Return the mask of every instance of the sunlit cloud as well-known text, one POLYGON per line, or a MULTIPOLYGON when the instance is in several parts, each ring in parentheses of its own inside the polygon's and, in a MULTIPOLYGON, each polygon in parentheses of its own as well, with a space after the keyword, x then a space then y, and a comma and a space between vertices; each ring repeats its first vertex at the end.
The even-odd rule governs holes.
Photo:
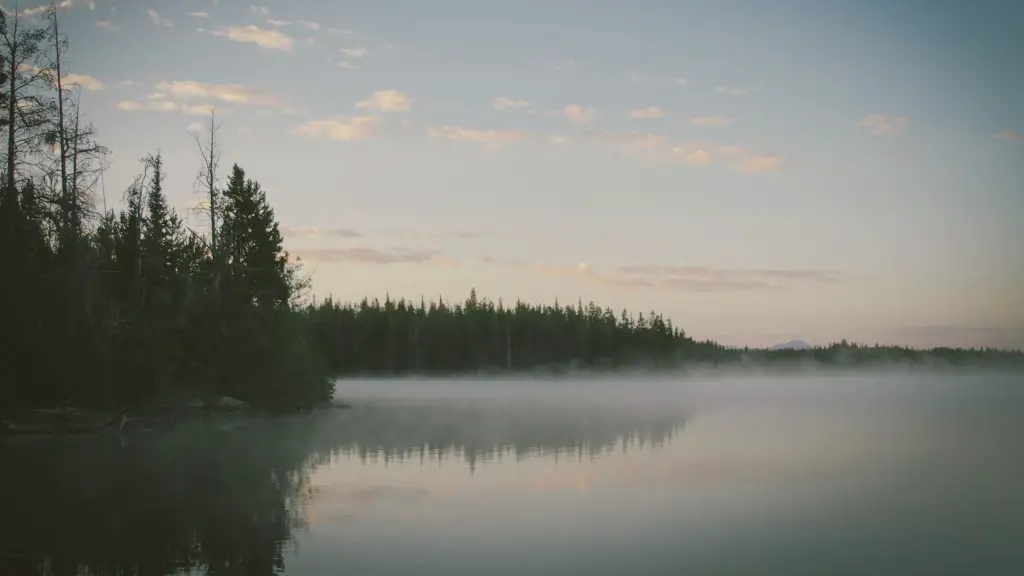
POLYGON ((635 109, 629 111, 628 116, 634 119, 655 119, 664 117, 664 111, 659 107, 650 107, 635 109))
POLYGON ((82 74, 71 73, 62 75, 62 84, 65 88, 77 86, 92 91, 99 91, 104 89, 104 83, 94 77, 82 74))
POLYGON ((152 9, 148 9, 147 12, 149 18, 153 25, 160 27, 173 28, 174 24, 166 18, 160 15, 157 11, 152 9))
POLYGON ((280 231, 286 237, 332 237, 349 239, 362 237, 362 234, 354 230, 346 228, 331 228, 309 227, 282 227, 280 231))
POLYGON ((833 270, 805 269, 727 269, 708 267, 688 267, 653 265, 631 265, 614 268, 606 273, 599 273, 586 262, 581 262, 575 266, 565 267, 537 264, 534 268, 543 275, 578 279, 591 283, 627 289, 652 288, 671 291, 705 293, 791 289, 810 284, 835 284, 842 281, 841 273, 833 270))
POLYGON ((1019 140, 1024 139, 1024 135, 1020 133, 1011 131, 1004 131, 996 134, 996 138, 1005 141, 1015 141, 1019 140))
POLYGON ((188 15, 189 16, 196 18, 207 19, 210 17, 208 13, 204 11, 196 11, 194 12, 189 12, 188 15))
POLYGON ((217 36, 224 37, 235 42, 255 44, 266 49, 290 52, 294 49, 294 38, 275 30, 264 29, 254 25, 249 25, 242 27, 229 27, 211 32, 217 36))
POLYGON ((361 59, 369 55, 368 49, 364 46, 360 46, 353 48, 342 48, 341 52, 347 56, 354 59, 361 59))
POLYGON ((594 108, 586 108, 576 104, 572 104, 564 107, 559 114, 563 116, 573 123, 579 125, 585 125, 595 121, 598 111, 594 108))
POLYGON ((364 247, 353 247, 351 248, 331 248, 296 250, 294 254, 303 260, 315 263, 346 263, 386 265, 391 264, 423 264, 435 259, 440 253, 435 250, 425 251, 400 249, 385 251, 364 247))
POLYGON ((903 116, 893 117, 883 114, 871 114, 860 119, 858 125, 873 134, 878 135, 882 135, 903 132, 908 123, 908 119, 903 116))
POLYGON ((368 99, 358 102, 354 107, 367 110, 375 110, 385 112, 405 112, 411 110, 412 104, 411 97, 406 93, 392 89, 390 90, 376 91, 370 95, 368 99))
POLYGON ((310 137, 324 137, 332 140, 343 141, 352 141, 365 140, 371 137, 374 127, 379 123, 379 118, 371 116, 360 116, 356 117, 313 121, 297 126, 295 132, 310 137))
POLYGON ((145 103, 133 101, 124 101, 118 102, 116 106, 119 110, 129 112, 145 111, 156 112, 180 112, 183 114, 193 116, 208 116, 214 111, 214 107, 210 104, 188 105, 173 101, 159 98, 151 98, 159 95, 153 93, 150 100, 145 103))
POLYGON ((523 99, 515 99, 504 97, 498 97, 493 101, 492 105, 494 109, 502 111, 511 110, 516 110, 529 109, 531 103, 523 99))
POLYGON ((245 85, 233 83, 215 84, 189 80, 181 81, 161 82, 156 87, 159 91, 183 100, 198 99, 217 100, 231 104, 241 104, 286 110, 290 108, 276 96, 263 90, 245 85))
POLYGON ((529 138, 530 133, 522 131, 515 131, 480 129, 446 125, 444 126, 428 128, 427 133, 432 138, 456 141, 473 142, 483 144, 490 148, 495 149, 510 143, 520 142, 529 138))
POLYGON ((734 124, 737 121, 733 118, 713 116, 705 116, 703 117, 696 117, 691 120, 693 124, 706 127, 713 127, 726 126, 734 124))
POLYGON ((734 96, 747 96, 754 92, 757 89, 753 87, 731 87, 719 85, 714 88, 716 92, 734 96))

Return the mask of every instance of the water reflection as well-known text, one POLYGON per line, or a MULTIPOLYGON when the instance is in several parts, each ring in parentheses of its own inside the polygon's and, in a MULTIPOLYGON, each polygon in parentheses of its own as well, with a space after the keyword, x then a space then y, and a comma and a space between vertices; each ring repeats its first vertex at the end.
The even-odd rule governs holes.
POLYGON ((407 466, 427 467, 472 480, 483 463, 540 459, 587 461, 615 453, 662 448, 679 430, 683 419, 677 410, 632 410, 619 407, 542 402, 510 404, 472 402, 435 404, 390 402, 370 402, 348 411, 326 411, 303 417, 270 418, 223 426, 196 424, 130 438, 17 439, 0 443, 0 511, 0 574, 98 575, 195 573, 260 575, 284 572, 286 559, 294 558, 296 538, 336 510, 340 519, 362 503, 379 502, 398 508, 431 499, 441 489, 410 470, 407 482, 373 480, 374 470, 407 466), (348 470, 345 482, 312 480, 317 471, 331 470, 348 470), (317 501, 344 502, 344 507, 316 506, 317 501))

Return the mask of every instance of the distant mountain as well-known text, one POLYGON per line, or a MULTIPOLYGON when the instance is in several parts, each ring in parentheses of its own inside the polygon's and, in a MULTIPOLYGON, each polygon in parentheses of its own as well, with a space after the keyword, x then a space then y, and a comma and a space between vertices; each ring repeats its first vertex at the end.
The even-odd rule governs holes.
POLYGON ((801 340, 794 340, 779 344, 769 347, 770 350, 780 350, 789 349, 800 350, 812 348, 811 345, 801 340))

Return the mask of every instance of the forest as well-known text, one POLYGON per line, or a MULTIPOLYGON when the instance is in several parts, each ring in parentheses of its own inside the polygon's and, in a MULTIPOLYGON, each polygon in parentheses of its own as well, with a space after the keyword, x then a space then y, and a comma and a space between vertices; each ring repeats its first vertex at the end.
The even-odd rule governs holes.
POLYGON ((265 190, 240 167, 222 162, 213 115, 206 130, 195 134, 198 191, 204 196, 203 229, 193 229, 169 206, 165 190, 167 178, 159 152, 142 155, 139 172, 116 209, 97 199, 100 179, 110 154, 79 107, 80 88, 67 81, 63 66, 71 44, 60 31, 58 9, 30 20, 0 11, 0 126, 3 132, 4 164, 0 169, 0 269, 6 271, 0 285, 0 324, 6 334, 0 352, 0 412, 71 405, 108 410, 201 397, 227 396, 269 409, 286 410, 313 406, 332 397, 334 378, 359 375, 439 374, 636 367, 677 368, 696 364, 801 362, 842 363, 882 362, 1023 365, 1021 351, 865 347, 844 343, 803 351, 740 350, 694 339, 657 312, 635 315, 580 302, 570 306, 493 302, 471 291, 464 302, 365 299, 355 304, 311 297, 311 279, 283 248, 284 239, 265 190))

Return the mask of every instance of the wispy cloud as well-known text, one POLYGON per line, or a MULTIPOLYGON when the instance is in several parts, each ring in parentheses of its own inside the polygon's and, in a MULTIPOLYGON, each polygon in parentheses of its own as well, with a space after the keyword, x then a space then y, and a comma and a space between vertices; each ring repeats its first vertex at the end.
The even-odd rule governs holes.
POLYGON ((150 20, 155 26, 160 27, 173 28, 174 25, 172 21, 160 15, 157 11, 152 9, 148 9, 147 12, 150 20))
POLYGON ((514 99, 506 97, 498 97, 493 102, 493 108, 500 111, 513 110, 521 110, 530 108, 531 103, 523 99, 514 99))
POLYGON ((566 106, 556 114, 563 116, 573 123, 579 125, 585 125, 595 121, 597 114, 596 108, 587 108, 575 104, 571 104, 566 106))
POLYGON ((320 30, 321 26, 318 22, 301 20, 297 22, 299 25, 311 30, 320 30))
POLYGON ((1015 141, 1019 140, 1024 139, 1024 135, 1020 133, 1012 131, 1005 131, 999 133, 995 135, 996 138, 1005 141, 1015 141))
POLYGON ((607 285, 628 289, 651 288, 683 292, 709 293, 791 289, 810 284, 834 284, 842 281, 841 275, 837 271, 806 269, 725 269, 709 267, 684 267, 653 265, 641 265, 621 266, 605 274, 598 273, 584 261, 573 267, 559 267, 542 264, 537 265, 537 271, 544 275, 577 278, 591 283, 607 285))
POLYGON ((116 106, 119 110, 130 112, 143 111, 172 113, 173 112, 180 112, 183 114, 193 116, 208 116, 214 111, 214 107, 209 104, 190 105, 165 99, 154 98, 145 103, 134 101, 119 101, 116 106))
POLYGON ((332 140, 343 141, 355 141, 369 139, 372 135, 374 127, 378 124, 379 118, 371 116, 360 116, 356 117, 313 121, 299 125, 295 129, 297 133, 310 137, 324 137, 332 140))
POLYGON ((257 88, 245 85, 233 83, 215 84, 189 80, 181 81, 161 82, 156 87, 159 91, 183 100, 202 99, 212 99, 231 104, 240 104, 281 109, 285 109, 289 107, 275 95, 257 88))
POLYGON ((778 171, 782 166, 782 159, 777 156, 753 154, 743 162, 740 167, 741 171, 751 173, 771 172, 778 171))
POLYGON ((529 133, 522 131, 512 131, 466 128, 447 125, 438 127, 430 127, 427 131, 428 135, 433 138, 456 141, 473 142, 483 144, 492 149, 500 148, 507 144, 522 141, 531 137, 529 133))
POLYGON ((702 117, 696 117, 691 120, 693 124, 706 127, 715 127, 726 126, 734 124, 737 121, 733 118, 713 116, 704 116, 702 117))
POLYGON ((82 74, 71 73, 69 74, 64 74, 62 78, 62 84, 66 87, 78 86, 87 90, 96 91, 104 90, 104 83, 97 79, 91 76, 82 74))
POLYGON ((189 12, 188 15, 192 17, 204 19, 208 19, 210 17, 208 13, 204 11, 196 11, 194 12, 189 12))
POLYGON ((286 237, 332 237, 349 239, 362 237, 362 234, 354 230, 346 228, 331 228, 309 227, 293 228, 295 227, 281 227, 281 233, 286 237))
POLYGON ((655 119, 664 117, 664 111, 660 108, 651 106, 653 107, 641 108, 630 110, 628 114, 629 117, 635 119, 655 119))
POLYGON ((364 247, 353 247, 351 248, 334 248, 297 250, 296 255, 304 260, 317 263, 341 263, 345 262, 363 264, 376 264, 380 265, 393 264, 421 264, 434 260, 440 253, 434 250, 426 251, 398 249, 385 251, 364 247))
POLYGON ((369 50, 364 46, 360 46, 352 48, 342 48, 340 51, 348 57, 355 59, 361 59, 369 55, 369 50))
POLYGON ((715 87, 715 92, 726 94, 732 96, 746 96, 751 94, 757 89, 754 87, 732 87, 719 85, 715 87))
POLYGON ((95 26, 102 29, 109 31, 118 31, 122 29, 122 27, 113 23, 111 20, 99 20, 95 22, 95 26))
POLYGON ((265 17, 269 16, 270 11, 266 6, 262 6, 252 5, 249 9, 258 16, 265 17))
POLYGON ((213 31, 212 34, 237 42, 255 44, 266 49, 290 52, 294 49, 294 38, 275 30, 264 29, 254 25, 240 27, 236 26, 213 31))
POLYGON ((412 104, 412 99, 408 94, 392 89, 390 90, 377 91, 373 93, 365 100, 358 102, 354 107, 367 110, 375 110, 385 112, 405 112, 411 110, 412 104))
POLYGON ((861 118, 857 125, 876 135, 883 135, 903 132, 908 124, 908 117, 900 116, 893 117, 883 114, 872 114, 861 118))
POLYGON ((293 23, 290 21, 275 19, 267 19, 266 22, 269 25, 280 27, 288 26, 293 23))

